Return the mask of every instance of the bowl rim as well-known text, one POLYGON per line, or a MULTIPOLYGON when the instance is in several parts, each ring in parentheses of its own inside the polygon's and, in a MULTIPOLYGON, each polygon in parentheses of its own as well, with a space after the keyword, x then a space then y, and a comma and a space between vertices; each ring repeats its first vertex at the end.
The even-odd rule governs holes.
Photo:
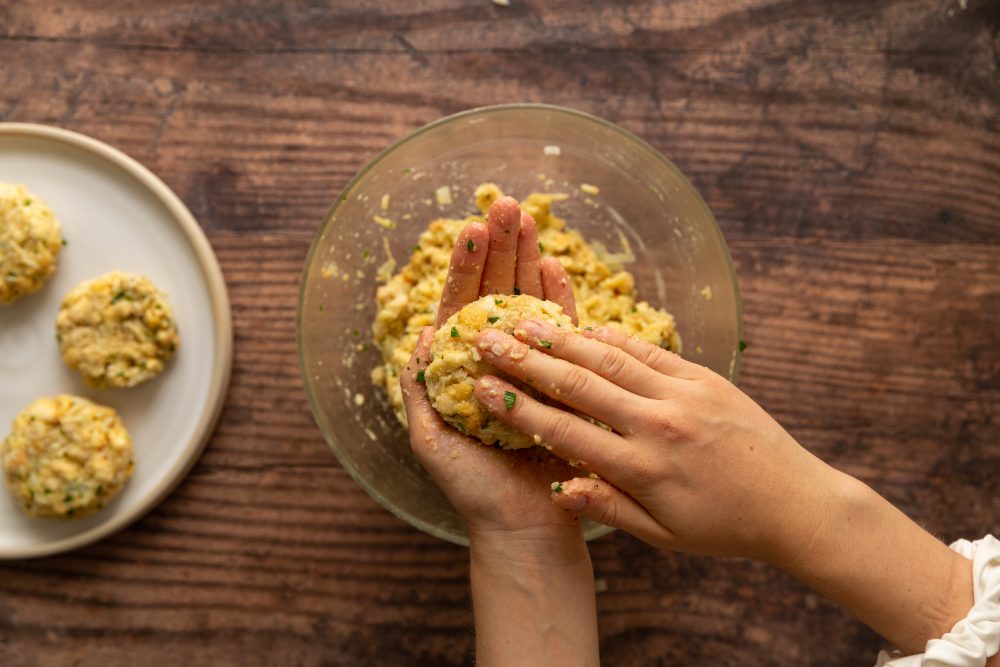
MULTIPOLYGON (((596 124, 620 135, 659 162, 686 186, 709 221, 715 239, 722 249, 732 285, 736 310, 737 339, 743 341, 743 318, 741 294, 731 253, 715 217, 697 189, 673 162, 636 134, 614 123, 584 111, 545 103, 506 103, 471 108, 445 116, 424 125, 398 139, 376 154, 341 190, 328 209, 312 240, 301 272, 296 309, 296 342, 300 371, 309 406, 318 429, 337 460, 350 477, 383 507, 396 517, 426 533, 448 542, 468 547, 468 539, 454 536, 387 502, 360 474, 357 468, 338 449, 332 439, 319 424, 317 400, 312 389, 305 361, 303 338, 303 320, 307 283, 306 279, 320 240, 324 236, 340 205, 347 200, 347 193, 384 159, 399 148, 425 134, 446 125, 473 117, 516 111, 540 112, 565 115, 596 124)), ((739 375, 743 351, 736 349, 730 367, 730 381, 736 385, 739 375)), ((603 526, 589 538, 595 539, 613 532, 615 528, 603 526)))

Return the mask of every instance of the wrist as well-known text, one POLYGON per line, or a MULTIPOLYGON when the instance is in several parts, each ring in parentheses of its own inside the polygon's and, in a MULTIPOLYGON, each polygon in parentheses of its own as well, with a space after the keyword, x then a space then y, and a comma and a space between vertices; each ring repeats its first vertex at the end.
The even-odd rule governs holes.
POLYGON ((543 569, 572 567, 584 563, 589 568, 590 564, 588 551, 579 525, 575 522, 567 525, 543 525, 514 529, 504 529, 493 526, 469 525, 470 552, 473 559, 485 565, 491 563, 523 569, 543 569))

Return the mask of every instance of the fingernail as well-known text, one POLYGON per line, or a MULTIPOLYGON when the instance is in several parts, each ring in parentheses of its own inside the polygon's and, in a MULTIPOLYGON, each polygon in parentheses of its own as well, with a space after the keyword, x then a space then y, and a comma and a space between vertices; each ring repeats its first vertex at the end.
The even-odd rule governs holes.
POLYGON ((503 356, 509 352, 511 348, 510 340, 502 333, 496 330, 490 330, 488 329, 481 332, 477 338, 477 347, 482 351, 497 357, 503 356))
POLYGON ((525 339, 537 338, 546 335, 552 330, 548 325, 538 321, 529 319, 521 322, 514 333, 520 338, 525 339))
POLYGON ((477 381, 475 396, 486 409, 492 412, 497 412, 504 408, 503 388, 499 381, 493 376, 484 376, 477 381))
POLYGON ((584 510, 588 503, 588 499, 586 495, 571 495, 567 493, 563 493, 558 496, 559 500, 559 504, 563 509, 574 512, 580 512, 584 510))

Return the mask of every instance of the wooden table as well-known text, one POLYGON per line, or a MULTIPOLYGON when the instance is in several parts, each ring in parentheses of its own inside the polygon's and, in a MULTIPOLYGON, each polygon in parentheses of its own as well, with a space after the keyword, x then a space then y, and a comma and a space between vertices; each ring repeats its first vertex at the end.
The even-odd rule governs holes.
MULTIPOLYGON (((544 101, 593 112, 638 133, 680 166, 707 199, 728 239, 741 280, 748 344, 741 384, 811 451, 870 484, 944 540, 1000 532, 1000 5, 991 0, 847 2, 512 0, 507 8, 482 0, 324 2, 87 0, 66 3, 1 0, 0 5, 0 120, 48 123, 87 133, 127 151, 160 175, 189 205, 217 250, 232 298, 236 345, 232 387, 218 430, 191 476, 155 512, 105 542, 60 557, 0 564, 0 664, 25 665, 471 665, 473 648, 465 550, 427 537, 384 511, 339 468, 314 424, 300 380, 294 338, 296 290, 305 254, 326 208, 354 173, 387 144, 425 123, 468 107, 510 101, 544 101)), ((593 542, 605 665, 870 665, 881 642, 873 633, 787 576, 751 562, 661 554, 625 534, 593 542)))

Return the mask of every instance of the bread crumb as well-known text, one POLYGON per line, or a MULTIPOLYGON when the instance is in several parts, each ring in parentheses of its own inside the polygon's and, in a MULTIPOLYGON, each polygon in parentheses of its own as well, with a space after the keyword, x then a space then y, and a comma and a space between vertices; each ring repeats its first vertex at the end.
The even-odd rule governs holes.
POLYGON ((546 145, 543 150, 544 154, 548 156, 561 156, 561 150, 559 146, 555 145, 546 145))
POLYGON ((380 208, 383 210, 387 210, 389 207, 389 203, 390 199, 388 194, 383 194, 380 204, 380 208))
POLYGON ((435 192, 436 200, 439 205, 449 205, 453 202, 449 186, 440 186, 435 192))
POLYGON ((596 195, 599 194, 599 187, 590 184, 584 183, 579 186, 582 192, 592 195, 596 195))
POLYGON ((376 223, 385 228, 393 231, 396 227, 396 223, 390 219, 377 215, 373 216, 373 218, 376 223))
POLYGON ((365 403, 365 398, 363 394, 357 393, 354 397, 354 402, 356 406, 361 406, 365 403))
POLYGON ((708 301, 712 300, 713 295, 712 290, 710 286, 707 285, 701 289, 700 292, 704 299, 708 301))
POLYGON ((509 0, 492 0, 493 4, 495 5, 504 7, 508 7, 510 4, 509 0))

